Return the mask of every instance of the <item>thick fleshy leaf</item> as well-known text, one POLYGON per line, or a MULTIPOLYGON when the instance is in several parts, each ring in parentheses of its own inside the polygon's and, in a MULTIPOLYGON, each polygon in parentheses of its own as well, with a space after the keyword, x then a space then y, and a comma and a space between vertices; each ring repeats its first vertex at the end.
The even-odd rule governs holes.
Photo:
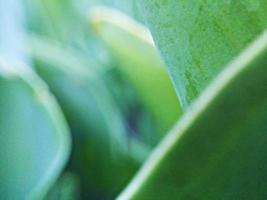
POLYGON ((0 199, 39 199, 43 197, 49 188, 55 181, 63 167, 67 159, 69 153, 70 139, 68 129, 62 114, 57 104, 54 99, 48 91, 45 84, 28 68, 20 65, 11 65, 0 59, 0 123, 0 158, 1 162, 0 169, 0 199))
POLYGON ((156 42, 166 63, 169 73, 170 73, 183 107, 186 108, 202 91, 221 70, 229 62, 236 56, 267 27, 267 0, 207 0, 144 0, 139 0, 140 9, 142 10, 156 42))
POLYGON ((105 7, 95 7, 90 10, 90 16, 89 20, 96 32, 110 48, 114 56, 119 63, 119 70, 128 78, 139 93, 140 96, 147 108, 153 113, 158 125, 162 129, 161 134, 165 134, 166 131, 168 131, 178 118, 181 113, 181 109, 173 87, 164 68, 160 57, 155 47, 149 32, 145 27, 117 10, 105 7))
POLYGON ((118 199, 124 200, 135 199, 216 199, 266 199, 267 193, 267 159, 266 155, 267 147, 267 73, 267 31, 226 68, 215 81, 200 97, 189 111, 156 149, 133 181, 118 199))

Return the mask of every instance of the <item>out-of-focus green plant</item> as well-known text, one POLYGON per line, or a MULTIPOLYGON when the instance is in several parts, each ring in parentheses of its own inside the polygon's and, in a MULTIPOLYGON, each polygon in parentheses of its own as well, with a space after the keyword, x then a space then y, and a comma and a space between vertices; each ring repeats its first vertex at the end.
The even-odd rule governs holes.
POLYGON ((0 157, 1 161, 0 170, 0 199, 42 199, 50 188, 55 182, 66 163, 70 150, 70 139, 68 127, 60 110, 55 100, 48 90, 46 84, 33 72, 31 68, 25 65, 31 63, 24 51, 25 42, 23 24, 23 11, 21 2, 12 0, 7 2, 0 1, 0 43, 0 107, 0 157))
POLYGON ((57 181, 49 192, 46 196, 45 199, 48 200, 77 200, 81 199, 80 192, 79 187, 80 189, 80 184, 77 176, 69 172, 65 172, 57 181))
POLYGON ((103 194, 103 196, 113 196, 114 193, 118 193, 133 174, 139 163, 143 161, 147 154, 147 149, 140 153, 135 153, 135 143, 138 141, 133 141, 128 137, 124 126, 122 117, 114 101, 102 82, 100 75, 84 66, 96 63, 82 62, 82 58, 76 59, 75 53, 68 52, 62 48, 48 41, 43 41, 37 38, 32 38, 30 43, 32 47, 31 51, 33 56, 38 62, 35 66, 38 73, 48 84, 60 103, 70 125, 74 139, 73 152, 70 163, 71 170, 80 175, 81 183, 84 185, 82 189, 90 195, 90 189, 92 194, 97 193, 103 194), (126 145, 128 140, 130 146, 126 145))
POLYGON ((265 157, 266 145, 266 103, 267 79, 265 74, 267 59, 267 33, 260 35, 266 28, 267 8, 267 0, 249 1, 238 1, 148 0, 140 1, 108 0, 40 0, 32 1, 0 0, 0 181, 0 199, 58 199, 62 200, 69 199, 114 199, 117 195, 119 200, 144 199, 265 199, 267 194, 266 189, 266 161, 265 157), (166 68, 173 83, 173 88, 160 56, 166 64, 166 68), (147 23, 152 33, 153 40, 148 29, 139 23, 147 23), (70 149, 70 131, 73 143, 70 149), (172 130, 168 131, 177 120, 177 123, 172 130), (181 111, 180 104, 184 109, 184 117, 181 111), (180 102, 173 91, 177 92, 180 102), (136 177, 130 180, 137 171, 136 177), (88 10, 90 25, 88 26, 88 10))
MULTIPOLYGON (((28 38, 28 42, 30 46, 29 51, 35 61, 35 68, 40 76, 46 81, 57 98, 65 114, 70 125, 74 141, 72 152, 68 169, 77 174, 80 182, 82 197, 87 198, 111 198, 118 193, 132 176, 142 161, 147 157, 150 147, 127 133, 126 127, 127 119, 124 119, 119 107, 115 102, 107 87, 103 77, 110 66, 106 67, 108 61, 102 59, 101 55, 94 57, 95 45, 96 41, 91 41, 87 26, 82 26, 83 21, 76 9, 74 2, 68 1, 64 1, 64 8, 66 12, 62 13, 57 12, 62 2, 60 1, 36 1, 32 7, 28 8, 29 11, 28 16, 32 22, 29 26, 31 33, 28 38), (75 26, 77 30, 74 35, 70 31, 79 20, 80 25, 75 26), (87 43, 85 40, 85 34, 87 36, 92 49, 88 50, 87 43), (37 7, 44 14, 40 16, 36 10, 37 7), (38 22, 44 24, 44 27, 38 26, 38 22), (37 36, 42 34, 42 39, 37 36), (93 60, 88 58, 93 56, 93 60)), ((96 53, 101 54, 102 50, 96 53)))
POLYGON ((119 63, 119 69, 132 83, 135 87, 147 108, 153 113, 156 119, 158 126, 161 130, 161 135, 166 133, 177 120, 179 115, 181 114, 181 109, 173 88, 156 49, 155 49, 153 41, 148 30, 140 24, 123 14, 115 10, 104 7, 96 7, 90 11, 89 19, 94 29, 111 49, 113 54, 117 59, 119 63))
POLYGON ((43 198, 45 194, 55 181, 66 162, 69 152, 70 141, 69 140, 69 132, 58 106, 44 84, 29 68, 18 65, 12 65, 1 59, 0 64, 0 103, 1 107, 0 118, 0 159, 1 157, 0 176, 1 180, 0 187, 0 199, 34 199, 43 198))
POLYGON ((38 73, 48 84, 60 103, 70 125, 74 141, 72 154, 68 168, 77 175, 80 182, 81 192, 82 198, 112 198, 121 190, 143 160, 147 157, 150 147, 137 138, 127 133, 126 127, 126 123, 133 123, 124 119, 119 107, 108 90, 105 81, 103 80, 107 70, 110 70, 110 66, 106 67, 108 61, 103 59, 98 55, 92 59, 88 58, 94 56, 95 41, 90 41, 90 52, 87 48, 84 39, 84 35, 88 34, 89 41, 91 36, 82 26, 76 26, 77 30, 76 34, 70 34, 69 30, 73 27, 73 20, 82 22, 74 7, 75 3, 67 0, 64 5, 66 12, 61 14, 56 13, 59 1, 42 1, 35 3, 33 8, 37 8, 49 17, 39 16, 34 9, 30 9, 29 16, 36 16, 38 23, 43 22, 46 27, 40 27, 33 24, 29 26, 32 33, 28 38, 29 45, 32 46, 28 50, 36 62, 34 66, 38 73), (42 40, 37 36, 42 34, 42 40), (60 23, 63 19, 64 23, 60 23))

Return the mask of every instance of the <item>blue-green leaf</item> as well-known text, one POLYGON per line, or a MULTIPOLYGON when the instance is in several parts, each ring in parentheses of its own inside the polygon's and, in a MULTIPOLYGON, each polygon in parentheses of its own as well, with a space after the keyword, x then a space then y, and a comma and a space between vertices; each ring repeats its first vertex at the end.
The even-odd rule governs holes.
POLYGON ((12 65, 1 59, 0 62, 0 104, 1 108, 0 113, 0 158, 1 162, 0 169, 0 199, 38 199, 43 198, 49 188, 55 181, 65 164, 68 157, 70 145, 70 139, 68 130, 63 116, 54 99, 48 91, 46 86, 29 68, 19 65, 12 65))

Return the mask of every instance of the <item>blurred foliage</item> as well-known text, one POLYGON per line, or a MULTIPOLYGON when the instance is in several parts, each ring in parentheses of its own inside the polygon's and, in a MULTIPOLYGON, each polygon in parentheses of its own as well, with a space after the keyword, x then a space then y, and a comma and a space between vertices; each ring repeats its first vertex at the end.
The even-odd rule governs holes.
POLYGON ((243 49, 266 28, 266 0, 252 1, 214 1, 136 0, 0 0, 0 160, 0 199, 14 200, 18 199, 77 200, 89 199, 104 200, 118 198, 123 200, 134 199, 199 199, 206 199, 206 191, 211 199, 234 197, 236 194, 239 199, 244 199, 246 193, 252 200, 254 191, 260 198, 266 194, 264 181, 266 168, 264 162, 266 122, 266 76, 264 72, 266 65, 266 33, 246 50, 243 49), (212 79, 216 79, 203 94, 202 92, 212 79), (147 22, 155 42, 143 22, 147 22), (234 62, 230 66, 225 65, 234 58, 234 62), (223 67, 227 69, 216 78, 223 67), (182 104, 182 109, 176 94, 175 89, 182 104), (182 118, 183 110, 187 112, 182 118), (228 183, 228 187, 221 186, 228 183), (240 52, 244 53, 237 57, 240 52))
MULTIPOLYGON (((126 185, 157 143, 161 137, 174 123, 180 113, 177 100, 164 70, 160 59, 152 45, 146 48, 153 55, 149 58, 143 57, 139 58, 138 51, 142 49, 144 45, 136 46, 131 50, 134 56, 130 60, 130 66, 126 61, 121 62, 115 55, 117 49, 107 48, 106 42, 96 36, 94 28, 88 22, 88 13, 93 7, 102 5, 118 9, 137 20, 142 21, 141 16, 137 9, 135 1, 109 0, 87 1, 81 0, 77 1, 69 0, 41 0, 33 1, 29 0, 1 2, 1 16, 0 25, 7 28, 0 31, 0 48, 1 56, 30 66, 47 83, 42 83, 53 93, 61 108, 71 132, 72 140, 72 146, 69 160, 64 169, 59 178, 56 170, 51 178, 51 182, 58 177, 57 181, 47 194, 46 199, 113 199, 126 185), (124 65, 129 69, 135 67, 133 63, 137 63, 140 69, 147 66, 145 78, 129 81, 129 77, 122 70, 124 65), (174 103, 176 108, 165 112, 163 105, 159 106, 162 100, 158 103, 148 103, 155 96, 166 100, 171 99, 170 109, 174 103), (167 82, 168 88, 163 87, 161 91, 148 94, 149 87, 160 88, 161 82, 157 83, 157 78, 163 76, 163 82, 167 82), (165 122, 160 121, 168 116, 169 112, 175 113, 165 122), (147 84, 151 85, 140 94, 140 89, 147 84), (158 73, 153 71, 159 66, 158 73), (152 63, 149 61, 156 58, 152 63)), ((23 189, 22 185, 13 187, 11 183, 11 173, 6 182, 9 192, 16 191, 16 187, 23 189)), ((45 129, 39 121, 35 124, 40 128, 31 137, 44 133, 45 129)), ((40 158, 32 158, 34 162, 45 162, 42 152, 36 151, 40 158)), ((28 144, 29 149, 21 152, 23 161, 27 151, 33 151, 38 147, 28 144)), ((52 148, 52 141, 45 139, 48 148, 52 148)), ((21 124, 22 137, 26 138, 23 127, 27 124, 21 124)), ((23 194, 17 192, 12 198, 17 199, 23 194)), ((20 100, 20 104, 30 111, 25 102, 20 100)), ((8 197, 7 191, 2 191, 3 198, 8 197)), ((17 117, 24 117, 24 112, 17 113, 17 117)), ((14 165, 21 166, 15 158, 14 165)), ((25 185, 30 184, 29 180, 24 180, 25 185)), ((30 197, 25 190, 25 199, 30 197)), ((35 196, 40 196, 39 191, 35 191, 35 196)), ((19 176, 27 175, 18 171, 19 176)), ((17 101, 24 96, 16 96, 17 101)), ((22 87, 23 83, 18 83, 18 87, 22 87)), ((4 130, 0 127, 1 135, 4 130)), ((42 195, 48 190, 47 186, 42 195)), ((29 165, 34 168, 34 163, 29 165)), ((134 75, 138 75, 138 70, 134 75)), ((14 101, 14 105, 19 103, 14 101)))
POLYGON ((177 120, 179 115, 182 113, 176 95, 166 71, 165 70, 159 54, 155 48, 153 41, 149 32, 144 26, 125 15, 113 9, 98 6, 90 10, 89 20, 95 31, 99 36, 111 50, 113 56, 118 62, 118 70, 126 77, 136 90, 140 97, 140 99, 144 105, 154 116, 160 133, 155 139, 159 140, 177 120))
POLYGON ((81 198, 79 189, 80 187, 78 179, 75 175, 69 172, 65 172, 58 180, 55 184, 53 188, 49 191, 46 197, 47 200, 77 200, 81 198))
POLYGON ((1 135, 0 146, 0 157, 2 161, 0 168, 0 175, 1 179, 0 188, 0 199, 19 199, 32 198, 34 199, 43 198, 48 190, 55 181, 66 162, 70 149, 70 141, 68 129, 62 114, 55 100, 48 91, 47 87, 31 69, 20 64, 9 63, 5 60, 1 58, 0 63, 0 103, 1 107, 0 118, 1 135))

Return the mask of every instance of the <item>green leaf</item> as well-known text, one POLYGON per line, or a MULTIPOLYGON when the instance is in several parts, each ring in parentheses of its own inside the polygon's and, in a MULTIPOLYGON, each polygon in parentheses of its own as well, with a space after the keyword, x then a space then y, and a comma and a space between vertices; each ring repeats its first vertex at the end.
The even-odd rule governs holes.
POLYGON ((0 116, 0 158, 1 162, 0 169, 0 199, 38 199, 43 198, 49 188, 55 181, 65 164, 69 154, 70 140, 68 129, 63 116, 54 99, 48 91, 46 86, 29 68, 19 65, 11 65, 1 58, 0 63, 0 103, 1 107, 0 116))
POLYGON ((267 117, 266 113, 267 107, 267 76, 266 72, 267 60, 267 31, 258 39, 223 71, 215 81, 200 97, 177 125, 154 151, 149 159, 135 178, 118 199, 124 200, 135 199, 206 199, 266 199, 267 191, 267 160, 266 156, 267 146, 267 117))
POLYGON ((69 172, 65 172, 58 180, 51 189, 47 195, 46 194, 45 200, 79 200, 81 199, 80 194, 80 186, 78 177, 74 174, 69 172))
POLYGON ((154 44, 149 32, 145 27, 117 10, 105 7, 95 7, 90 10, 90 16, 89 20, 96 32, 110 48, 119 65, 119 69, 127 79, 128 78, 138 92, 143 102, 146 106, 153 114, 157 123, 162 130, 161 135, 168 131, 178 118, 181 113, 181 109, 173 87, 163 66, 162 62, 158 53, 154 46, 154 44))
POLYGON ((38 37, 30 40, 32 57, 38 61, 35 67, 38 73, 48 84, 62 107, 71 128, 74 137, 73 152, 70 164, 70 168, 80 176, 83 196, 93 198, 111 198, 119 192, 132 177, 140 163, 146 158, 148 153, 146 149, 136 141, 131 140, 128 136, 124 126, 124 121, 118 108, 111 95, 102 81, 101 76, 101 72, 94 71, 91 65, 98 64, 87 62, 76 54, 69 50, 48 40, 42 40, 38 37))
POLYGON ((192 0, 140 0, 139 5, 150 28, 153 36, 163 56, 179 97, 184 108, 186 108, 202 91, 221 70, 229 62, 236 56, 267 27, 267 0, 261 0, 200 0, 196 1, 192 0))
POLYGON ((69 121, 71 121, 70 125, 75 129, 82 130, 82 132, 95 132, 99 134, 94 137, 107 137, 118 151, 126 151, 126 140, 127 140, 119 111, 115 103, 106 88, 101 79, 101 74, 104 72, 95 70, 92 68, 100 68, 98 64, 84 59, 73 51, 71 49, 67 50, 64 47, 47 40, 36 37, 32 37, 29 41, 31 47, 30 52, 32 56, 38 63, 34 66, 39 75, 45 80, 60 103, 69 121), (102 123, 102 127, 98 125, 102 123))

